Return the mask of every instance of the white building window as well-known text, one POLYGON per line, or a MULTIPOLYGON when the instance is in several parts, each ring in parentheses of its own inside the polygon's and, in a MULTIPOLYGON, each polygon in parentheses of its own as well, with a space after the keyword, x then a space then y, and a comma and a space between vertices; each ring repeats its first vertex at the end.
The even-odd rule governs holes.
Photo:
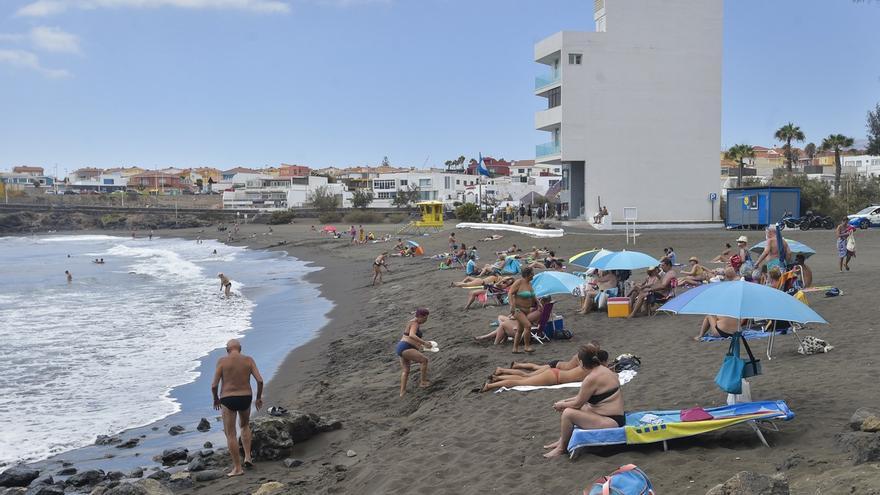
POLYGON ((576 53, 569 53, 569 64, 572 65, 581 65, 582 63, 582 54, 576 53))
POLYGON ((419 179, 419 187, 422 188, 430 188, 431 186, 431 181, 430 177, 425 179, 419 179))
POLYGON ((395 189, 395 180, 373 180, 373 189, 395 189))
POLYGON ((408 184, 408 180, 404 179, 401 179, 399 182, 400 186, 407 186, 408 184))
POLYGON ((377 195, 377 199, 394 199, 396 196, 396 192, 378 192, 377 195))
POLYGON ((452 187, 452 181, 451 177, 446 176, 445 178, 444 176, 444 188, 447 189, 451 189, 452 187))

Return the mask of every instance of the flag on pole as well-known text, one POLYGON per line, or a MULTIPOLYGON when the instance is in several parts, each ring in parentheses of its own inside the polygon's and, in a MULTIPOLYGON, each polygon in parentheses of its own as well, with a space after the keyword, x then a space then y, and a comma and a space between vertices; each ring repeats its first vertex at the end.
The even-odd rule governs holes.
POLYGON ((487 177, 491 177, 491 174, 487 167, 485 166, 481 153, 479 155, 479 159, 477 167, 477 171, 479 175, 485 176, 487 177))

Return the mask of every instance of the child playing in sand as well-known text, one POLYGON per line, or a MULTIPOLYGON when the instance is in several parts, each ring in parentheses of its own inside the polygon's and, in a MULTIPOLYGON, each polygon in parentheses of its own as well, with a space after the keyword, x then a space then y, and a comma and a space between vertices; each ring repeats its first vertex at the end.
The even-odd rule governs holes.
POLYGON ((428 342, 422 339, 423 334, 419 326, 427 321, 429 313, 427 308, 418 308, 415 313, 415 317, 409 321, 405 330, 395 349, 395 353, 399 358, 401 369, 400 398, 405 395, 408 378, 412 363, 418 363, 420 367, 420 378, 419 387, 425 388, 431 385, 427 379, 428 359, 420 350, 433 347, 428 342))

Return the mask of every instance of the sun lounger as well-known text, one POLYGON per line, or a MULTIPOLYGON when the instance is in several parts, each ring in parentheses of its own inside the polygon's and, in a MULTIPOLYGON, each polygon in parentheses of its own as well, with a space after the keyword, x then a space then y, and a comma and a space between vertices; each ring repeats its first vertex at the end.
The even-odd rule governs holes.
MULTIPOLYGON (((747 340, 752 340, 768 338, 768 337, 775 332, 761 330, 742 330, 742 336, 747 340)), ((712 342, 726 340, 730 340, 730 337, 719 337, 707 335, 702 337, 701 341, 706 342, 712 342)), ((776 331, 774 335, 783 335, 788 333, 789 329, 781 329, 776 331)))
POLYGON ((754 421, 782 420, 787 421, 793 419, 795 415, 789 408, 785 402, 780 400, 741 403, 713 408, 704 410, 714 419, 698 421, 681 422, 680 411, 649 411, 626 413, 626 423, 624 427, 591 430, 575 429, 568 445, 570 455, 573 459, 580 449, 593 446, 645 444, 663 442, 665 451, 667 440, 694 436, 749 422, 764 445, 769 446, 754 421), (648 414, 658 417, 663 421, 656 424, 644 424, 640 420, 648 414))

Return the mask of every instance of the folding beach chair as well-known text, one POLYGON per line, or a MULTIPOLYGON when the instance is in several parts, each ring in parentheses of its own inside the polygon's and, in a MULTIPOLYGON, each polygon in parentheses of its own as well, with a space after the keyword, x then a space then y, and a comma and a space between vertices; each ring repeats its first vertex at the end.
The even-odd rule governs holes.
POLYGON ((545 342, 551 339, 543 332, 552 316, 552 310, 554 306, 554 302, 548 302, 543 305, 540 318, 536 326, 532 326, 530 330, 532 339, 533 339, 543 345, 545 342))

